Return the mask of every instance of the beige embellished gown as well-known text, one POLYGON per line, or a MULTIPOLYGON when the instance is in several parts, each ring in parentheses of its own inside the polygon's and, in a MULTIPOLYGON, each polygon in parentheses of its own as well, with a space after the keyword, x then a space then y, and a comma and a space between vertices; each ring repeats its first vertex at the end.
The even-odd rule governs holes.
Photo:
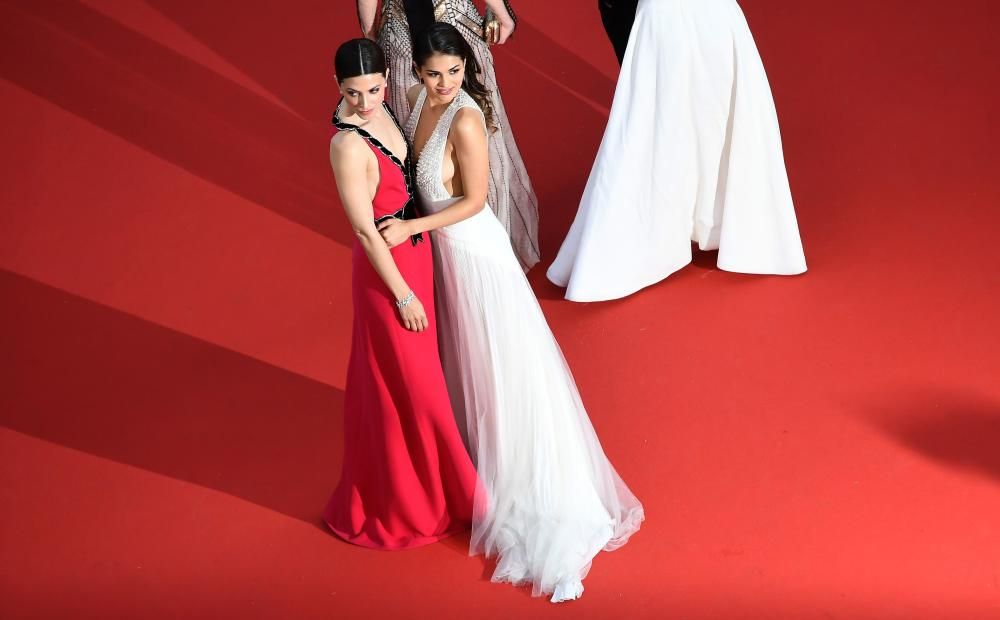
MULTIPOLYGON (((539 261, 537 200, 512 133, 497 84, 492 53, 482 37, 483 17, 471 0, 426 0, 434 4, 434 19, 452 24, 463 34, 473 51, 483 73, 480 77, 490 94, 498 128, 489 138, 490 178, 488 197, 488 204, 508 233, 515 253, 523 269, 528 270, 539 261)), ((410 112, 406 94, 408 89, 418 82, 412 68, 412 50, 409 26, 402 0, 383 0, 378 40, 387 57, 390 87, 388 101, 401 123, 406 124, 410 112)))

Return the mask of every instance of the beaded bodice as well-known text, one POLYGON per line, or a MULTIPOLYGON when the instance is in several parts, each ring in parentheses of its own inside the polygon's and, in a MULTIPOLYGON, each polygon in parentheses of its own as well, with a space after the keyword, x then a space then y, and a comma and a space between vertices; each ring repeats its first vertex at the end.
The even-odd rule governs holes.
MULTIPOLYGON (((416 184, 418 192, 425 203, 445 200, 452 197, 442 182, 442 166, 445 148, 451 126, 455 116, 461 108, 471 107, 481 112, 480 108, 466 91, 461 89, 438 120, 436 126, 423 147, 416 165, 416 184)), ((413 140, 426 97, 426 90, 421 89, 412 112, 406 124, 405 133, 411 144, 413 140)))

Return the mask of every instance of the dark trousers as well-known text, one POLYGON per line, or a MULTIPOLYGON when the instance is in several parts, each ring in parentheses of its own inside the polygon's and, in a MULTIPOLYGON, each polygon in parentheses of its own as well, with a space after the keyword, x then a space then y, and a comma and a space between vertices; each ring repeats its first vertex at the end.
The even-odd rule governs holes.
POLYGON ((598 0, 598 5, 606 33, 612 44, 620 64, 622 63, 631 30, 635 17, 638 0, 598 0))

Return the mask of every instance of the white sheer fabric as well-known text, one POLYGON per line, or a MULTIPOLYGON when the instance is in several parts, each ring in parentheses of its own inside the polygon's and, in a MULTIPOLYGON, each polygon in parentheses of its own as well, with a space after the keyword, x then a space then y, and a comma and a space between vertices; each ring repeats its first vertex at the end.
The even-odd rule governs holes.
MULTIPOLYGON (((532 585, 534 595, 552 593, 553 602, 577 598, 593 557, 601 550, 613 550, 624 544, 644 518, 643 508, 608 461, 585 410, 570 371, 513 252, 504 229, 489 208, 470 218, 433 232, 438 323, 442 362, 456 414, 467 424, 469 446, 483 484, 476 498, 471 551, 499 559, 493 580, 532 585)), ((449 195, 441 180, 441 163, 453 115, 462 107, 479 108, 469 95, 462 90, 443 114, 421 154, 417 167, 417 184, 423 208, 434 213, 457 200, 449 195)), ((426 95, 422 91, 405 129, 412 140, 426 95)))
POLYGON ((572 227, 547 275, 552 282, 567 287, 566 298, 576 301, 596 301, 623 297, 661 280, 691 262, 691 240, 704 250, 718 249, 718 268, 733 272, 789 275, 804 272, 806 267, 784 163, 777 116, 765 71, 742 10, 734 0, 640 0, 617 86, 607 127, 572 227))

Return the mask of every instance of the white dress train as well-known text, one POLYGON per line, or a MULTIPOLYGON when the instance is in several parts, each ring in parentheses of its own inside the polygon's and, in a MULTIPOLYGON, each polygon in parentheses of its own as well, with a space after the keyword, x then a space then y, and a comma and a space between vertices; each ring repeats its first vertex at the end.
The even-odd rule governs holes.
POLYGON ((776 111, 764 68, 744 15, 735 0, 640 0, 618 82, 607 127, 573 224, 547 276, 555 284, 567 287, 566 298, 575 301, 597 301, 623 297, 661 280, 691 262, 691 240, 704 250, 718 249, 718 268, 732 272, 791 275, 804 272, 806 267, 784 163, 776 111))
MULTIPOLYGON (((493 580, 521 584, 531 583, 533 594, 552 593, 553 602, 578 598, 593 557, 601 550, 613 550, 624 544, 644 518, 643 508, 610 464, 586 413, 570 371, 515 256, 505 230, 488 207, 470 218, 433 232, 439 335, 442 363, 456 413, 467 425, 469 447, 483 485, 476 497, 470 552, 498 558, 493 580)), ((441 117, 419 158, 416 179, 423 210, 436 213, 456 201, 443 186, 441 172, 445 144, 454 115, 463 107, 480 109, 468 94, 461 90, 441 117)), ((412 141, 426 94, 422 90, 405 129, 412 141)))

